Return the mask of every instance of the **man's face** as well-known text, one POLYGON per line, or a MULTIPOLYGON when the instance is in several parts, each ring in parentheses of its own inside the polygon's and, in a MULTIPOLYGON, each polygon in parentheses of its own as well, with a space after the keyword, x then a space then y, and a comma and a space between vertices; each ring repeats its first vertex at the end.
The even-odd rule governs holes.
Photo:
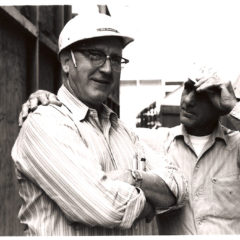
POLYGON ((76 61, 76 69, 73 65, 73 61, 70 66, 69 73, 69 83, 74 95, 88 106, 91 107, 95 107, 105 101, 113 89, 115 85, 120 79, 120 71, 114 71, 111 66, 110 59, 107 59, 105 63, 101 66, 95 66, 91 60, 91 59, 96 58, 98 51, 105 54, 111 57, 122 56, 122 49, 123 47, 121 41, 117 38, 104 37, 102 38, 98 38, 84 43, 84 45, 80 43, 75 44, 72 50, 76 61), (82 49, 86 50, 90 50, 90 56, 88 51, 82 51, 82 49))
POLYGON ((208 93, 206 92, 197 93, 195 90, 194 85, 192 81, 188 81, 184 83, 184 88, 181 99, 180 112, 180 121, 185 127, 188 133, 193 135, 200 136, 206 135, 211 133, 217 122, 219 117, 219 113, 210 100, 208 93))

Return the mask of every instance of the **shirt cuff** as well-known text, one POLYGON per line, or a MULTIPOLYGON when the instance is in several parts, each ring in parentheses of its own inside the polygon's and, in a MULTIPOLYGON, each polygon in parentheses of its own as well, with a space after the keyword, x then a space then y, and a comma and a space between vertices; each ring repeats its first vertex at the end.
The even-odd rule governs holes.
POLYGON ((179 169, 170 162, 169 165, 161 169, 157 169, 152 171, 153 172, 161 177, 165 182, 177 200, 176 204, 164 210, 156 209, 157 213, 162 212, 163 212, 179 208, 185 205, 188 200, 188 183, 185 177, 181 173, 179 169))
POLYGON ((237 102, 233 109, 232 110, 229 114, 234 117, 240 120, 240 102, 237 102))
POLYGON ((132 200, 128 201, 125 212, 120 225, 120 228, 125 229, 126 229, 130 228, 138 216, 139 216, 143 209, 146 202, 146 199, 144 194, 142 190, 138 188, 139 189, 137 189, 133 187, 133 189, 130 199, 132 200))

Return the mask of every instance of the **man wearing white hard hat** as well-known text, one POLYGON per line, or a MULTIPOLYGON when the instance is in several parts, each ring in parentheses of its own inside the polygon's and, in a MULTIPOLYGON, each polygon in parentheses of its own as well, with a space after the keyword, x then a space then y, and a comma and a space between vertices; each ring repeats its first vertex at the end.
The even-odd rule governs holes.
POLYGON ((169 161, 165 161, 163 155, 153 155, 144 151, 135 135, 125 127, 114 112, 103 104, 115 85, 119 81, 122 64, 126 64, 128 60, 122 57, 122 49, 134 39, 121 34, 117 28, 113 25, 112 18, 103 14, 96 13, 95 19, 91 14, 88 19, 77 16, 66 24, 59 37, 59 56, 64 74, 64 81, 57 95, 62 105, 55 105, 41 106, 27 117, 21 129, 12 151, 12 155, 16 168, 16 172, 20 187, 19 193, 23 201, 18 217, 21 223, 26 225, 25 235, 133 235, 158 234, 156 214, 168 210, 180 207, 185 203, 187 194, 187 183, 176 167, 169 161))

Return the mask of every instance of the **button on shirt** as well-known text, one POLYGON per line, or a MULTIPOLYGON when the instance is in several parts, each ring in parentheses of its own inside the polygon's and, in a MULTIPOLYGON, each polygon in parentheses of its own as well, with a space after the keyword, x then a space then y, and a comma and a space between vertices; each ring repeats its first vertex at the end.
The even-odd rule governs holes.
POLYGON ((189 202, 182 208, 159 216, 159 226, 160 234, 240 234, 240 141, 240 132, 229 130, 219 124, 219 125, 211 135, 198 157, 195 152, 188 135, 183 126, 178 126, 170 129, 166 128, 159 129, 154 132, 152 131, 139 132, 147 144, 157 151, 166 151, 169 158, 171 158, 183 172, 187 178, 189 185, 189 202))
MULTIPOLYGON (((20 186, 19 193, 23 201, 18 217, 21 223, 26 225, 25 235, 117 235, 158 234, 157 221, 156 217, 149 225, 144 219, 134 222, 141 212, 146 200, 142 191, 122 181, 109 179, 105 173, 118 169, 132 169, 140 153, 140 145, 135 135, 126 129, 114 112, 104 105, 102 113, 98 115, 95 109, 90 109, 71 94, 63 85, 58 92, 58 99, 64 104, 60 107, 53 105, 41 106, 34 112, 30 114, 24 123, 12 151, 12 156, 15 163, 17 176, 20 186)), ((177 207, 182 205, 187 195, 185 182, 175 167, 167 164, 164 168, 160 162, 147 159, 147 169, 162 177, 177 198, 177 207)))

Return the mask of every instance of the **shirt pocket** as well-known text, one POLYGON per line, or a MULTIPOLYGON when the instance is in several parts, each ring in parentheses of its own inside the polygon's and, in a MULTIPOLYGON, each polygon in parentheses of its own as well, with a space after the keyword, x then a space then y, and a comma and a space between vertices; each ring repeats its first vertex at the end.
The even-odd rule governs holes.
POLYGON ((227 219, 240 218, 240 177, 239 173, 237 174, 225 177, 218 178, 214 178, 212 179, 213 185, 213 206, 216 217, 226 218, 227 219))

